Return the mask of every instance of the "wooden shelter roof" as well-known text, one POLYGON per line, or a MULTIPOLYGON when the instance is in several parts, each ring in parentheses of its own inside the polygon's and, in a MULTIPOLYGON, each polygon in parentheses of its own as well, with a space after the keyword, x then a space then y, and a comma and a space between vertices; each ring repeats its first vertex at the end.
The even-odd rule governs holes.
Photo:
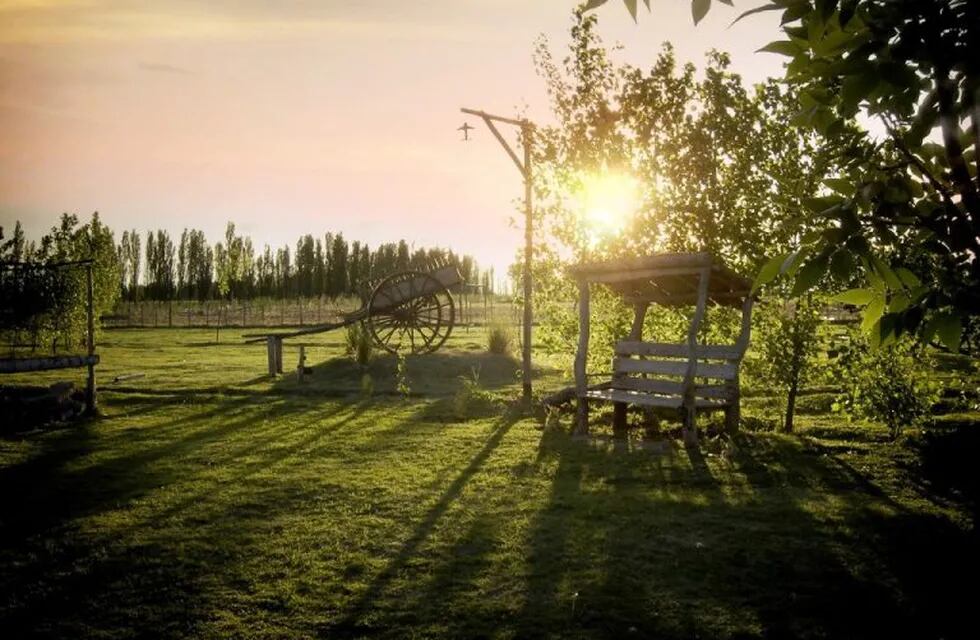
POLYGON ((699 280, 702 273, 707 271, 709 275, 707 299, 719 305, 738 307, 751 295, 752 281, 736 273, 707 252, 695 253, 661 253, 648 256, 578 264, 569 268, 569 273, 581 282, 598 283, 604 284, 630 302, 651 302, 667 306, 681 306, 696 304, 699 280))

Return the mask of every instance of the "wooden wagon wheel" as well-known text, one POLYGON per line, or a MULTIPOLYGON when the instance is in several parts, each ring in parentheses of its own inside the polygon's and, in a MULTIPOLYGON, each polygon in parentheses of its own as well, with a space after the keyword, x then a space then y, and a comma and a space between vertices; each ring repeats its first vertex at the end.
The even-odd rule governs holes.
POLYGON ((393 274, 385 278, 375 287, 367 306, 367 317, 365 321, 377 346, 391 353, 407 351, 413 354, 429 353, 441 347, 451 333, 454 323, 454 303, 451 293, 441 282, 429 274, 416 271, 407 271, 393 274))

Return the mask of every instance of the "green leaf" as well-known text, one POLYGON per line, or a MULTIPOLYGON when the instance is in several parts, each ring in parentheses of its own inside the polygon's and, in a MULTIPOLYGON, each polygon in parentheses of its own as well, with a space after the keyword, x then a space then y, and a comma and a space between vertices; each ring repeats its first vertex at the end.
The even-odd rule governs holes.
POLYGON ((888 304, 888 311, 891 313, 898 313, 905 310, 909 306, 910 302, 909 298, 904 293, 894 293, 892 296, 888 304))
POLYGON ((889 287, 894 290, 902 289, 902 283, 894 271, 890 268, 888 264, 876 256, 872 256, 872 264, 875 270, 889 287))
POLYGON ((958 352, 962 336, 962 324, 959 316, 950 312, 939 312, 932 316, 926 326, 924 334, 925 339, 929 340, 933 335, 937 335, 940 341, 949 349, 954 352, 958 352))
POLYGON ((637 17, 637 0, 624 0, 624 4, 625 4, 632 18, 636 23, 637 17))
POLYGON ((745 11, 733 20, 732 25, 733 25, 745 18, 755 14, 767 11, 782 10, 784 7, 778 4, 770 3, 771 4, 761 6, 745 11))
POLYGON ((922 283, 916 275, 908 269, 903 267, 899 267, 894 271, 902 283, 907 287, 914 289, 920 287, 922 283))
POLYGON ((876 295, 872 299, 866 306, 862 315, 862 320, 861 327, 864 332, 869 332, 880 319, 885 309, 885 302, 884 297, 876 295))
POLYGON ((828 257, 824 254, 820 254, 808 262, 798 272, 791 296, 798 296, 810 289, 821 279, 826 272, 828 267, 828 257))
POLYGON ((850 252, 845 249, 839 249, 832 256, 830 268, 832 274, 837 278, 841 280, 847 280, 854 272, 856 268, 856 264, 850 252))
POLYGON ((856 288, 845 291, 830 298, 831 301, 849 305, 862 306, 869 304, 875 296, 875 292, 869 289, 861 288, 856 288))
POLYGON ((734 0, 717 0, 720 2, 729 6, 734 6, 733 1, 734 0))
POLYGON ((699 23, 709 11, 711 3, 711 0, 692 0, 691 7, 693 19, 695 24, 699 23))
POLYGON ((813 247, 810 245, 804 245, 795 251, 789 254, 781 267, 780 273, 794 276, 798 270, 804 257, 809 254, 813 247))
POLYGON ((762 286, 774 280, 782 272, 782 266, 791 254, 781 254, 772 258, 764 264, 757 275, 753 284, 752 291, 754 293, 762 286))
POLYGON ((587 0, 583 9, 584 12, 588 12, 605 4, 608 0, 587 0))
POLYGON ((874 91, 878 84, 880 79, 876 73, 872 72, 867 72, 848 76, 843 82, 841 88, 841 99, 847 110, 855 109, 862 99, 866 98, 874 91))
POLYGON ((845 178, 829 178, 823 180, 823 184, 831 188, 835 192, 845 196, 849 196, 853 195, 856 189, 856 186, 852 180, 845 178))
POLYGON ((793 5, 786 9, 783 14, 780 22, 782 26, 800 19, 804 15, 808 13, 811 9, 806 3, 793 5))
POLYGON ((803 52, 800 46, 793 42, 788 40, 783 40, 779 41, 774 41, 757 50, 757 52, 767 52, 794 57, 803 52))

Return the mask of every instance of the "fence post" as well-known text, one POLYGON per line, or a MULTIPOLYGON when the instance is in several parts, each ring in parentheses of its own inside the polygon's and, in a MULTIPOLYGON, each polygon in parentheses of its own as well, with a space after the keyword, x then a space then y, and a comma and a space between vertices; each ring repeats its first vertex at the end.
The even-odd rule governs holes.
POLYGON ((96 389, 96 378, 94 360, 95 351, 94 334, 94 311, 93 278, 92 265, 90 262, 86 268, 87 292, 87 349, 89 358, 88 367, 88 373, 86 389, 86 405, 87 411, 90 415, 95 414, 97 410, 96 389))

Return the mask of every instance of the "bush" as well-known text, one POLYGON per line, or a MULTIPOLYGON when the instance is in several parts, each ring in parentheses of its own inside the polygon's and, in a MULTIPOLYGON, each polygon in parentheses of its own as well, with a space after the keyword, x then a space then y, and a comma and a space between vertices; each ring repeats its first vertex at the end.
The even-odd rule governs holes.
POLYGON ((396 390, 403 398, 407 399, 411 393, 411 383, 408 376, 407 365, 407 360, 404 354, 400 353, 397 355, 396 372, 396 390))
POLYGON ((893 438, 897 437, 903 427, 920 425, 939 397, 938 386, 928 378, 928 367, 924 367, 922 348, 907 340, 873 349, 862 339, 856 337, 848 347, 842 349, 837 366, 844 391, 834 406, 835 410, 846 413, 850 416, 878 420, 885 424, 893 438))
POLYGON ((470 376, 461 376, 462 383, 453 398, 453 409, 457 418, 463 419, 488 415, 496 411, 498 399, 492 392, 480 388, 480 367, 473 367, 470 376))
POLYGON ((345 339, 345 348, 346 354, 362 367, 366 367, 370 362, 373 352, 373 341, 370 332, 360 323, 355 323, 347 326, 345 339))
POLYGON ((494 324, 489 327, 487 339, 487 348, 490 353, 501 355, 509 355, 512 350, 514 340, 514 336, 511 329, 501 324, 494 324))
POLYGON ((746 360, 746 375, 757 385, 777 389, 785 395, 785 409, 782 429, 792 433, 798 395, 801 388, 807 381, 812 371, 818 343, 819 306, 810 299, 772 300, 758 305, 754 320, 754 332, 752 336, 755 357, 746 360))

